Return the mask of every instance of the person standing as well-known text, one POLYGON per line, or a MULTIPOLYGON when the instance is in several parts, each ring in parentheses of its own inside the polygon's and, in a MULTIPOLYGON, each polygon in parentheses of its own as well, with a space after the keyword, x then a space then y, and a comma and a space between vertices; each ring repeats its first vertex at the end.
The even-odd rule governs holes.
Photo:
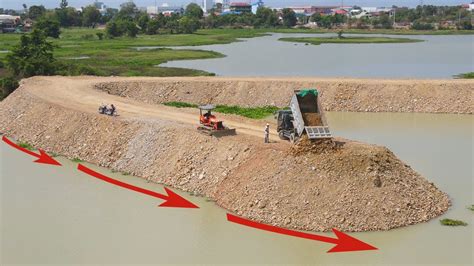
POLYGON ((264 139, 265 143, 269 143, 271 141, 269 141, 270 125, 267 123, 265 127, 264 134, 265 132, 264 137, 264 139))

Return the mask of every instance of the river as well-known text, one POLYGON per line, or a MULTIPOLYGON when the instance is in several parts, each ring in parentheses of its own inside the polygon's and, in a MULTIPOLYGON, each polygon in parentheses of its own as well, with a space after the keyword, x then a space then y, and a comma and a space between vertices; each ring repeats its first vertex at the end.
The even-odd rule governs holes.
MULTIPOLYGON (((1 265, 18 263, 33 264, 137 264, 212 263, 216 264, 231 263, 240 264, 249 263, 320 264, 337 263, 360 264, 456 264, 473 265, 473 213, 465 208, 473 202, 474 188, 472 162, 474 116, 461 115, 378 113, 339 113, 329 112, 328 119, 335 135, 387 146, 400 158, 451 196, 454 205, 443 217, 465 220, 470 225, 456 228, 440 226, 438 218, 425 223, 383 232, 351 233, 351 235, 380 248, 376 251, 326 254, 333 245, 266 232, 227 222, 224 210, 207 200, 176 191, 198 205, 201 209, 175 209, 159 208, 160 200, 117 187, 86 175, 76 170, 76 164, 64 158, 58 158, 64 167, 49 166, 32 163, 32 158, 11 148, 4 143, 0 144, 1 210, 1 265)), ((164 187, 130 176, 123 176, 105 169, 87 165, 107 175, 135 185, 162 193, 164 187)))
MULTIPOLYGON (((218 51, 227 56, 223 58, 195 60, 172 61, 159 66, 191 68, 215 73, 220 76, 295 76, 389 78, 450 78, 454 75, 474 71, 474 35, 440 36, 417 36, 381 35, 386 37, 421 39, 425 42, 392 44, 338 44, 306 45, 302 43, 296 43, 277 41, 283 37, 320 37, 337 36, 333 34, 273 34, 268 36, 246 39, 241 42, 222 45, 199 46, 198 49, 218 51)), ((197 49, 195 46, 175 48, 176 49, 197 49)), ((346 36, 362 36, 360 35, 346 34, 346 36)), ((366 36, 382 36, 380 35, 362 35, 366 36)))

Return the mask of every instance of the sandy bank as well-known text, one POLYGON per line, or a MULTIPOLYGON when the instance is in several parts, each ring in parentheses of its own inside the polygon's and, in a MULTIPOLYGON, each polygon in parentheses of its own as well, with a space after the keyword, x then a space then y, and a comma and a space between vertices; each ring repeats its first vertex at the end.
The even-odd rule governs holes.
MULTIPOLYGON (((242 216, 262 222, 290 228, 317 231, 327 231, 334 227, 344 231, 385 230, 426 221, 443 213, 451 206, 448 197, 434 185, 421 176, 384 147, 341 139, 337 139, 337 143, 315 145, 304 142, 293 148, 286 142, 277 142, 267 145, 262 144, 261 127, 243 119, 229 122, 236 124, 239 135, 217 139, 200 134, 195 129, 196 116, 178 109, 143 103, 138 100, 105 93, 96 89, 97 83, 103 83, 105 79, 95 78, 36 77, 22 82, 21 87, 0 104, 0 132, 38 147, 72 158, 76 157, 92 163, 129 173, 149 180, 210 197, 219 205, 242 216), (116 119, 96 114, 97 107, 102 102, 116 102, 121 116, 116 119)), ((187 87, 192 93, 198 92, 189 83, 187 87)), ((266 98, 274 98, 270 93, 266 98)))

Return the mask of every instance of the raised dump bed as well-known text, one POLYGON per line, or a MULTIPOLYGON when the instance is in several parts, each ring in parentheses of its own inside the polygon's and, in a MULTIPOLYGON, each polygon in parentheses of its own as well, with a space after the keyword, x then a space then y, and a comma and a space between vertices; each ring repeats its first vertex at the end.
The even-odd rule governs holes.
POLYGON ((290 111, 282 110, 278 112, 278 130, 280 138, 284 139, 288 139, 293 142, 299 139, 305 132, 309 139, 324 139, 332 137, 323 109, 319 100, 319 94, 317 90, 313 89, 304 89, 302 90, 295 90, 290 103, 290 111))

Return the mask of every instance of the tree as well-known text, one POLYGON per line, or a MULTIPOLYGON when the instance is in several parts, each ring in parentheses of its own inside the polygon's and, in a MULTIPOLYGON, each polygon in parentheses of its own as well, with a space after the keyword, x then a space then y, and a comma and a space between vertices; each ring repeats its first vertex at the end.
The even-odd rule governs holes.
POLYGON ((262 6, 257 9, 256 15, 255 26, 260 27, 273 27, 278 25, 278 17, 275 11, 269 8, 267 8, 263 6, 262 6))
POLYGON ((128 37, 135 38, 137 36, 139 29, 138 29, 136 24, 135 23, 131 21, 127 21, 126 26, 126 33, 128 37))
POLYGON ((115 21, 111 21, 106 24, 106 33, 109 38, 112 38, 121 36, 123 34, 120 30, 117 23, 115 21))
POLYGON ((104 24, 112 20, 118 13, 119 12, 118 9, 112 8, 107 8, 105 14, 104 13, 101 17, 101 23, 105 23, 104 24))
POLYGON ((297 21, 296 15, 294 11, 293 10, 288 8, 284 8, 282 11, 283 26, 288 27, 292 27, 296 25, 297 21))
POLYGON ((153 19, 149 21, 146 28, 146 34, 151 35, 157 34, 159 30, 160 26, 160 22, 156 19, 153 19))
POLYGON ((137 15, 139 12, 137 6, 131 1, 119 5, 121 6, 120 10, 117 15, 117 18, 122 19, 134 19, 137 15))
POLYGON ((313 14, 310 19, 311 22, 319 23, 322 19, 322 17, 320 13, 318 12, 317 12, 313 14))
POLYGON ((150 20, 149 16, 147 14, 143 14, 138 18, 138 22, 137 23, 139 27, 140 27, 142 32, 146 32, 147 31, 147 27, 150 20))
POLYGON ((472 26, 471 20, 465 20, 458 23, 457 24, 457 28, 460 30, 472 30, 473 28, 473 24, 472 26))
POLYGON ((33 29, 40 30, 38 31, 43 31, 46 36, 46 37, 59 38, 60 32, 60 23, 56 20, 51 18, 45 17, 41 17, 34 25, 33 29))
POLYGON ((203 11, 201 7, 195 3, 191 3, 187 5, 184 15, 190 17, 198 19, 201 19, 203 16, 203 11))
POLYGON ((199 21, 196 18, 187 16, 183 16, 180 20, 179 18, 179 31, 185 33, 189 34, 193 33, 199 29, 200 25, 199 21))
POLYGON ((15 77, 25 78, 37 75, 51 75, 55 73, 55 60, 53 56, 53 45, 46 40, 46 36, 42 30, 34 29, 30 35, 22 35, 19 44, 13 48, 12 52, 7 55, 7 65, 15 77))
POLYGON ((70 7, 65 8, 56 9, 55 11, 55 15, 60 24, 60 26, 65 27, 78 26, 82 26, 82 17, 80 13, 74 8, 70 7))
POLYGON ((84 8, 82 16, 83 16, 83 25, 89 27, 95 28, 96 24, 100 22, 101 18, 101 14, 99 10, 94 6, 91 5, 84 8))
POLYGON ((28 11, 28 17, 33 20, 35 20, 42 16, 46 13, 46 10, 44 6, 42 5, 38 6, 34 5, 32 7, 31 5, 28 11))

